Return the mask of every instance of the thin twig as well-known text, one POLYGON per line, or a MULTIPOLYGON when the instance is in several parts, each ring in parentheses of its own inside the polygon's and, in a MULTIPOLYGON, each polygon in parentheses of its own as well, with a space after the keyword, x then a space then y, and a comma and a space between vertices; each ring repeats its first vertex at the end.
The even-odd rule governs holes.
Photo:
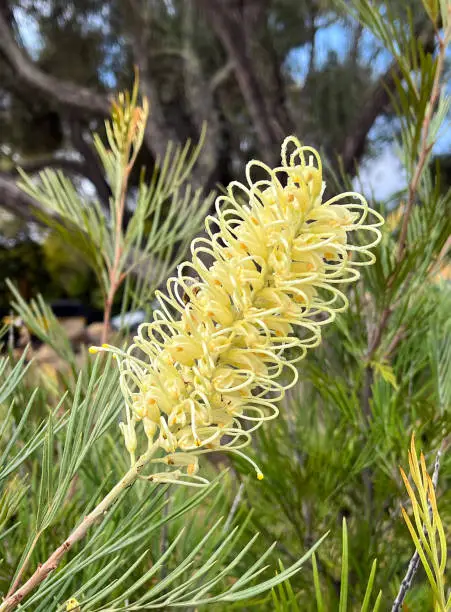
POLYGON ((127 189, 131 168, 127 166, 124 172, 121 188, 119 200, 116 205, 116 211, 115 246, 113 265, 109 271, 109 278, 110 284, 108 293, 105 300, 104 309, 104 315, 101 342, 102 344, 106 342, 107 336, 110 326, 111 312, 115 296, 120 284, 120 262, 122 254, 122 226, 125 207, 125 202, 127 189))
MULTIPOLYGON (((135 139, 137 132, 137 126, 140 121, 147 122, 147 106, 140 109, 135 106, 136 101, 134 97, 130 108, 132 115, 126 127, 126 138, 124 142, 124 149, 121 154, 121 167, 122 173, 119 192, 115 194, 115 222, 114 224, 115 230, 113 262, 108 265, 109 288, 104 303, 104 313, 101 343, 105 344, 110 326, 111 313, 116 293, 125 278, 121 268, 121 262, 124 249, 123 244, 123 227, 126 204, 126 199, 128 186, 131 173, 141 146, 141 141, 138 143, 135 139)), ((135 87, 138 83, 136 75, 135 80, 135 87)))
POLYGON ((406 331, 405 326, 401 325, 401 326, 394 336, 392 340, 387 348, 385 352, 385 358, 389 358, 391 355, 395 350, 401 341, 404 339, 406 335, 406 331))
POLYGON ((88 531, 97 520, 101 519, 108 510, 124 491, 136 481, 141 471, 149 462, 155 450, 156 444, 140 457, 140 458, 92 511, 83 520, 71 533, 65 540, 49 557, 43 564, 39 564, 37 568, 33 574, 23 586, 12 594, 6 597, 0 607, 0 612, 9 612, 17 607, 21 601, 43 582, 58 566, 64 556, 76 543, 84 538, 88 531))
MULTIPOLYGON (((412 584, 420 563, 420 557, 418 552, 416 549, 415 552, 410 560, 406 574, 401 584, 397 595, 392 607, 391 612, 400 612, 406 595, 412 584)), ((441 456, 442 455, 443 443, 437 453, 433 471, 432 482, 435 490, 437 488, 441 456)), ((432 519, 432 508, 430 502, 428 503, 429 515, 432 519)), ((422 527, 425 534, 426 532, 426 524, 422 527)))
POLYGON ((432 147, 434 143, 428 143, 430 125, 441 90, 441 80, 444 67, 449 32, 447 31, 443 39, 438 35, 439 52, 437 60, 437 64, 430 99, 423 120, 419 158, 408 189, 408 198, 399 239, 397 257, 397 264, 402 260, 406 245, 407 234, 409 222, 419 182, 432 147))
MULTIPOLYGON (((449 28, 441 39, 438 35, 439 50, 433 84, 429 101, 423 120, 422 131, 417 164, 414 170, 408 189, 408 198, 403 218, 396 257, 397 267, 387 280, 387 287, 392 288, 405 253, 408 228, 418 186, 432 146, 428 141, 431 123, 442 86, 441 80, 443 73, 448 41, 450 34, 449 28)), ((367 364, 367 368, 371 368, 370 364, 382 341, 384 333, 389 323, 394 308, 388 304, 383 311, 375 332, 369 344, 365 360, 367 364)), ((364 389, 364 396, 369 396, 369 389, 364 389)))

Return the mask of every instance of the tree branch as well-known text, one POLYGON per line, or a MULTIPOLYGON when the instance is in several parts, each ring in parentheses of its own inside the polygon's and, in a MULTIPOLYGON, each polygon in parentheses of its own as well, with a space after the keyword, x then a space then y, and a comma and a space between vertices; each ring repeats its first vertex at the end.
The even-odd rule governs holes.
MULTIPOLYGON (((79 86, 59 79, 45 73, 35 65, 17 43, 13 35, 7 19, 4 14, 0 13, 0 56, 3 56, 11 69, 17 82, 39 92, 48 99, 52 100, 63 107, 65 111, 70 111, 73 116, 91 116, 107 117, 110 112, 110 102, 108 97, 88 88, 79 86)), ((169 141, 179 145, 178 135, 166 120, 159 100, 158 89, 151 77, 149 66, 146 31, 143 25, 143 16, 134 0, 129 0, 128 4, 132 17, 139 25, 131 37, 131 44, 141 75, 142 92, 150 101, 152 110, 146 129, 146 145, 155 157, 163 158, 169 141)), ((206 184, 217 160, 212 145, 216 140, 216 133, 212 128, 205 142, 211 145, 199 155, 198 169, 194 169, 192 182, 197 187, 206 184)), ((101 185, 88 163, 88 176, 96 187, 100 200, 105 201, 109 196, 105 184, 101 185)), ((213 116, 204 118, 213 126, 213 116)))
POLYGON ((139 70, 141 90, 150 102, 151 110, 146 128, 145 137, 146 144, 155 156, 163 160, 168 142, 179 143, 178 135, 167 122, 161 104, 157 86, 152 78, 149 60, 149 45, 150 9, 142 11, 142 4, 134 0, 128 0, 124 5, 127 11, 130 25, 129 40, 135 63, 139 70))
POLYGON ((43 72, 33 63, 16 42, 4 14, 0 10, 0 53, 14 71, 16 79, 38 91, 50 99, 70 109, 78 114, 89 115, 108 116, 110 108, 110 103, 107 97, 88 88, 79 86, 56 78, 43 72))
MULTIPOLYGON (((149 51, 149 33, 151 25, 150 20, 150 10, 135 0, 128 0, 126 4, 130 26, 129 39, 135 62, 140 72, 141 91, 150 100, 151 110, 145 132, 145 141, 148 148, 156 158, 163 159, 166 153, 169 141, 178 146, 186 139, 186 134, 181 138, 165 115, 164 108, 160 100, 159 88, 152 73, 151 58, 149 51)), ((192 172, 190 181, 192 186, 196 188, 208 186, 217 163, 218 153, 218 121, 212 103, 212 96, 206 83, 203 89, 194 83, 193 77, 203 78, 200 68, 198 59, 191 48, 185 48, 176 52, 186 63, 187 71, 185 85, 185 90, 192 121, 186 133, 192 132, 192 124, 196 127, 200 137, 203 122, 208 122, 208 128, 204 143, 192 172)), ((176 53, 175 49, 171 49, 170 53, 176 53)))
MULTIPOLYGON (((250 51, 254 73, 259 77, 260 86, 264 95, 264 102, 274 129, 276 140, 276 153, 278 162, 280 144, 286 136, 296 132, 296 127, 290 112, 286 96, 286 81, 281 72, 282 61, 276 51, 274 44, 274 36, 268 26, 268 13, 270 6, 270 0, 247 0, 243 5, 243 22, 248 40, 247 44, 250 51)), ((305 130, 302 124, 297 126, 306 138, 305 130)))
POLYGON ((63 170, 71 174, 86 175, 86 165, 84 161, 71 157, 51 154, 33 159, 18 161, 12 169, 4 172, 5 176, 10 175, 13 179, 17 174, 16 167, 20 168, 29 174, 34 174, 39 172, 46 168, 58 169, 63 170))
MULTIPOLYGON (((35 174, 47 168, 62 170, 66 173, 76 175, 89 180, 95 187, 100 200, 107 207, 110 194, 109 188, 103 177, 102 170, 95 158, 94 154, 91 149, 91 158, 82 160, 71 157, 52 154, 33 159, 20 161, 16 165, 29 174, 35 174)), ((1 172, 2 181, 0 185, 0 205, 27 221, 39 221, 33 218, 29 208, 39 209, 37 203, 22 192, 15 183, 18 174, 15 166, 10 170, 1 172)), ((89 145, 84 141, 85 148, 90 149, 89 145)))
MULTIPOLYGON (((4 171, 0 172, 0 208, 3 208, 26 222, 32 222, 44 228, 48 228, 48 224, 41 218, 42 214, 49 215, 48 211, 44 211, 40 203, 20 189, 16 183, 17 175, 16 168, 9 171, 4 171)), ((30 174, 36 173, 46 168, 60 169, 87 179, 91 181, 91 177, 86 162, 78 160, 50 155, 36 160, 25 161, 18 165, 26 172, 30 174)))
POLYGON ((276 156, 280 138, 265 102, 264 91, 253 67, 246 38, 246 30, 242 9, 245 3, 238 3, 234 0, 196 0, 203 11, 234 65, 235 75, 257 135, 259 143, 262 148, 262 155, 268 163, 274 163, 276 156))
MULTIPOLYGON (((219 118, 214 103, 214 95, 205 77, 202 64, 194 48, 193 42, 195 35, 195 19, 194 8, 192 0, 185 0, 183 18, 184 74, 185 95, 192 120, 199 134, 203 131, 204 123, 208 122, 208 130, 196 166, 195 172, 201 176, 204 184, 215 170, 218 158, 218 144, 219 118)), ((198 181, 196 175, 194 180, 198 181)))

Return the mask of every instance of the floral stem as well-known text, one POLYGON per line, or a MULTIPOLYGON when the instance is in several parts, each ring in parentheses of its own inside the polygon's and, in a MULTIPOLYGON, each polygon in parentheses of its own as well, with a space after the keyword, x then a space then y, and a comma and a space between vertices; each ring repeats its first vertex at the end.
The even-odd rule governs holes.
POLYGON ((37 568, 33 574, 21 588, 7 596, 0 606, 0 612, 9 612, 17 607, 27 595, 28 595, 37 587, 57 568, 65 554, 78 542, 84 538, 91 527, 102 517, 125 490, 129 487, 134 484, 143 468, 148 464, 155 451, 155 445, 150 447, 148 451, 142 455, 130 469, 102 500, 82 521, 70 534, 65 540, 49 557, 43 564, 39 564, 37 568))
POLYGON ((132 166, 129 163, 125 168, 119 196, 116 206, 115 235, 115 247, 113 261, 112 265, 109 271, 109 288, 104 305, 104 311, 103 326, 101 340, 102 344, 106 343, 108 332, 110 327, 111 313, 115 295, 122 281, 120 273, 120 261, 122 254, 122 246, 121 241, 122 235, 122 227, 125 208, 125 202, 128 183, 132 166))

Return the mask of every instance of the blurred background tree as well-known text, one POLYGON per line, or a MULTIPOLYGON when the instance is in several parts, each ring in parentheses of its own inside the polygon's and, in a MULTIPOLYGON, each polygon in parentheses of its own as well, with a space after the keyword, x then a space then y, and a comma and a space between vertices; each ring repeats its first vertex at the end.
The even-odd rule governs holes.
POLYGON ((130 84, 133 63, 140 69, 142 89, 152 102, 152 116, 146 141, 149 156, 157 156, 168 141, 185 142, 187 138, 198 138, 203 120, 208 122, 209 132, 196 179, 203 184, 228 183, 232 167, 259 150, 269 162, 275 160, 280 141, 286 133, 297 132, 308 140, 326 147, 331 154, 346 152, 345 164, 349 169, 364 152, 365 141, 375 119, 385 111, 386 96, 374 96, 378 76, 371 65, 374 59, 362 43, 362 27, 343 18, 329 2, 296 2, 292 0, 212 0, 164 0, 113 2, 86 0, 80 2, 14 0, 3 2, 1 33, 2 109, 2 146, 15 160, 36 162, 40 156, 56 155, 74 163, 71 168, 95 183, 100 198, 107 196, 89 147, 87 127, 108 113, 108 92, 130 84), (338 35, 336 26, 347 28, 348 43, 340 51, 340 61, 334 52, 322 58, 325 37, 338 35), (347 139, 352 127, 357 139, 352 143, 347 139), (356 116, 355 107, 373 117, 356 116), (371 109, 363 109, 365 101, 374 103, 371 109))
MULTIPOLYGON (((208 124, 207 136, 193 176, 194 185, 210 188, 240 175, 245 161, 256 155, 274 164, 282 138, 292 132, 313 145, 322 148, 335 168, 340 155, 344 171, 351 172, 376 140, 384 136, 384 119, 389 116, 387 88, 393 84, 389 53, 361 25, 327 0, 133 0, 106 2, 102 0, 62 1, 2 0, 0 15, 0 205, 28 220, 31 202, 14 189, 14 167, 19 164, 31 173, 48 166, 61 168, 77 177, 105 204, 110 191, 90 139, 90 130, 99 126, 109 111, 110 92, 131 84, 132 65, 139 67, 142 92, 150 98, 152 107, 142 158, 149 168, 164 152, 168 141, 183 143, 189 138, 198 140, 204 121, 208 124)), ((418 31, 430 36, 423 16, 418 18, 418 31)))

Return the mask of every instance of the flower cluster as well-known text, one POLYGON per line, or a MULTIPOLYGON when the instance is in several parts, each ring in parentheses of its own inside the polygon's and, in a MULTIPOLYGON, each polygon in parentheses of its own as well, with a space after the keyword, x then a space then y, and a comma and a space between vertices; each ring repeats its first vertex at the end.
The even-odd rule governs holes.
POLYGON ((197 474, 199 455, 219 449, 241 455, 253 464, 259 478, 263 477, 257 466, 240 451, 250 442, 251 433, 264 422, 278 416, 277 403, 297 380, 298 372, 295 363, 320 342, 322 327, 347 307, 347 298, 337 286, 359 279, 359 266, 370 264, 375 260, 371 250, 380 240, 379 226, 384 222, 358 193, 342 193, 323 203, 324 186, 320 157, 314 149, 302 145, 291 136, 282 145, 282 166, 272 169, 257 161, 250 162, 246 169, 247 186, 233 181, 226 195, 216 200, 216 215, 206 218, 207 238, 196 238, 191 245, 192 261, 181 264, 176 277, 168 280, 166 293, 158 293, 159 307, 154 313, 153 321, 140 326, 133 343, 125 353, 107 345, 104 349, 115 352, 120 364, 122 389, 125 397, 127 420, 121 427, 133 462, 137 443, 135 428, 140 423, 151 446, 161 449, 160 456, 151 461, 166 465, 165 470, 151 477, 156 481, 201 484, 207 482, 197 474), (358 232, 356 243, 349 242, 351 232, 358 232))

